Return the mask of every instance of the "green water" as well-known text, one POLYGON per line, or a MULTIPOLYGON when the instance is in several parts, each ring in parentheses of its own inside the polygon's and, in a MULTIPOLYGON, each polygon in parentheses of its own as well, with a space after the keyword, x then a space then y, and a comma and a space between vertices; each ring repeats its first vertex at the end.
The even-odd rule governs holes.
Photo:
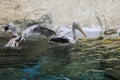
POLYGON ((1 44, 0 53, 0 80, 120 80, 120 41, 119 39, 113 40, 86 40, 75 43, 77 44, 66 46, 59 46, 47 43, 47 39, 40 39, 37 41, 27 41, 23 42, 19 48, 15 49, 7 49, 3 47, 7 41, 8 40, 1 40, 0 46, 1 44))

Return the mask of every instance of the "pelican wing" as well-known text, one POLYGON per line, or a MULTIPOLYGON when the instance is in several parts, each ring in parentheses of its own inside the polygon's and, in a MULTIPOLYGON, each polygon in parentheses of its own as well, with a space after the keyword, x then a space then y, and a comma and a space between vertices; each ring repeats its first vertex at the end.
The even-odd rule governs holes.
POLYGON ((54 31, 47 28, 41 27, 40 26, 35 28, 31 31, 34 33, 36 33, 36 32, 41 34, 42 35, 46 35, 44 36, 49 37, 56 34, 54 31))
POLYGON ((23 31, 22 32, 22 36, 21 40, 22 40, 27 37, 34 34, 34 33, 44 35, 47 37, 49 37, 56 34, 55 32, 47 28, 44 28, 39 25, 34 25, 29 27, 23 31))

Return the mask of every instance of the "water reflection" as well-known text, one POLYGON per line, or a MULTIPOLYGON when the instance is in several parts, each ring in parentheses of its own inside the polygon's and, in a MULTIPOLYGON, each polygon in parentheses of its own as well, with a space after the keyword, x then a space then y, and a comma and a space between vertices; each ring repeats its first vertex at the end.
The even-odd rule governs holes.
POLYGON ((1 49, 0 52, 0 78, 3 80, 110 80, 105 76, 106 74, 106 69, 109 70, 106 68, 112 68, 110 67, 112 66, 107 66, 113 64, 112 61, 117 62, 117 64, 113 63, 115 64, 112 67, 115 66, 120 66, 118 63, 120 58, 119 59, 120 53, 119 55, 120 47, 119 43, 120 44, 119 40, 87 40, 79 42, 78 42, 74 45, 66 46, 62 46, 52 45, 48 43, 47 44, 47 39, 40 39, 37 41, 27 41, 24 43, 23 44, 22 48, 15 50, 17 49, 1 49), (112 59, 115 58, 117 59, 112 59))
POLYGON ((26 67, 28 64, 28 66, 33 65, 35 65, 39 58, 39 56, 41 56, 43 52, 47 49, 47 40, 43 40, 41 38, 41 40, 35 41, 27 41, 22 43, 22 44, 23 45, 18 48, 5 48, 4 45, 0 45, 2 46, 0 52, 0 66, 1 64, 0 68, 11 67, 11 66, 14 67, 26 67), (40 43, 41 41, 42 40, 42 42, 43 43, 40 43))

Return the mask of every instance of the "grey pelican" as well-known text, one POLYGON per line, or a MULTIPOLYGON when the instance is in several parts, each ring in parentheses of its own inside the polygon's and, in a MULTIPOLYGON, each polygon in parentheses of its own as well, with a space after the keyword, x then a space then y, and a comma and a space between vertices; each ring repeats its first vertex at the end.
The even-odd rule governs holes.
POLYGON ((109 30, 105 30, 104 35, 108 35, 115 34, 117 33, 117 29, 107 29, 109 30))
POLYGON ((56 31, 57 34, 50 39, 49 42, 52 43, 57 43, 61 45, 61 44, 64 45, 73 44, 77 41, 76 34, 76 30, 78 30, 86 37, 87 37, 85 33, 83 31, 80 26, 77 22, 73 22, 72 29, 66 26, 63 26, 59 27, 57 33, 56 31))
POLYGON ((109 29, 108 24, 107 26, 107 22, 104 15, 103 16, 105 24, 105 29, 103 29, 103 25, 102 22, 98 16, 96 16, 96 18, 98 21, 100 25, 101 29, 101 34, 99 38, 97 39, 103 39, 107 37, 110 37, 111 38, 113 34, 115 38, 115 34, 116 36, 118 34, 118 30, 116 29, 109 29))
POLYGON ((16 29, 14 24, 11 22, 9 22, 5 25, 4 29, 5 31, 10 30, 13 34, 13 38, 9 40, 9 42, 4 46, 7 47, 18 47, 20 43, 21 42, 27 37, 31 36, 30 35, 37 34, 46 35, 44 36, 49 37, 53 35, 55 35, 57 34, 53 31, 47 28, 42 27, 39 25, 33 25, 27 28, 21 32, 21 35, 18 35, 18 33, 16 29))

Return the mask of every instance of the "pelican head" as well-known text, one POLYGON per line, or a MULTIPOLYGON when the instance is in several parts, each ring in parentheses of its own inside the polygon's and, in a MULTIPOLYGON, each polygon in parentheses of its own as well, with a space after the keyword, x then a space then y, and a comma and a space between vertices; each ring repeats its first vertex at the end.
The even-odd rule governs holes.
POLYGON ((8 31, 8 29, 11 33, 12 31, 13 36, 16 36, 17 38, 18 34, 18 33, 14 24, 15 23, 9 22, 7 23, 6 23, 4 27, 4 31, 8 31))
POLYGON ((72 28, 73 34, 74 41, 76 39, 76 35, 75 30, 77 30, 81 32, 84 36, 85 37, 87 37, 85 33, 83 31, 80 26, 77 22, 73 22, 72 28))
POLYGON ((5 24, 4 29, 6 31, 10 30, 10 28, 11 30, 13 26, 14 28, 14 24, 11 22, 9 22, 5 24))
POLYGON ((9 30, 9 25, 7 23, 4 27, 4 30, 5 32, 9 30))

